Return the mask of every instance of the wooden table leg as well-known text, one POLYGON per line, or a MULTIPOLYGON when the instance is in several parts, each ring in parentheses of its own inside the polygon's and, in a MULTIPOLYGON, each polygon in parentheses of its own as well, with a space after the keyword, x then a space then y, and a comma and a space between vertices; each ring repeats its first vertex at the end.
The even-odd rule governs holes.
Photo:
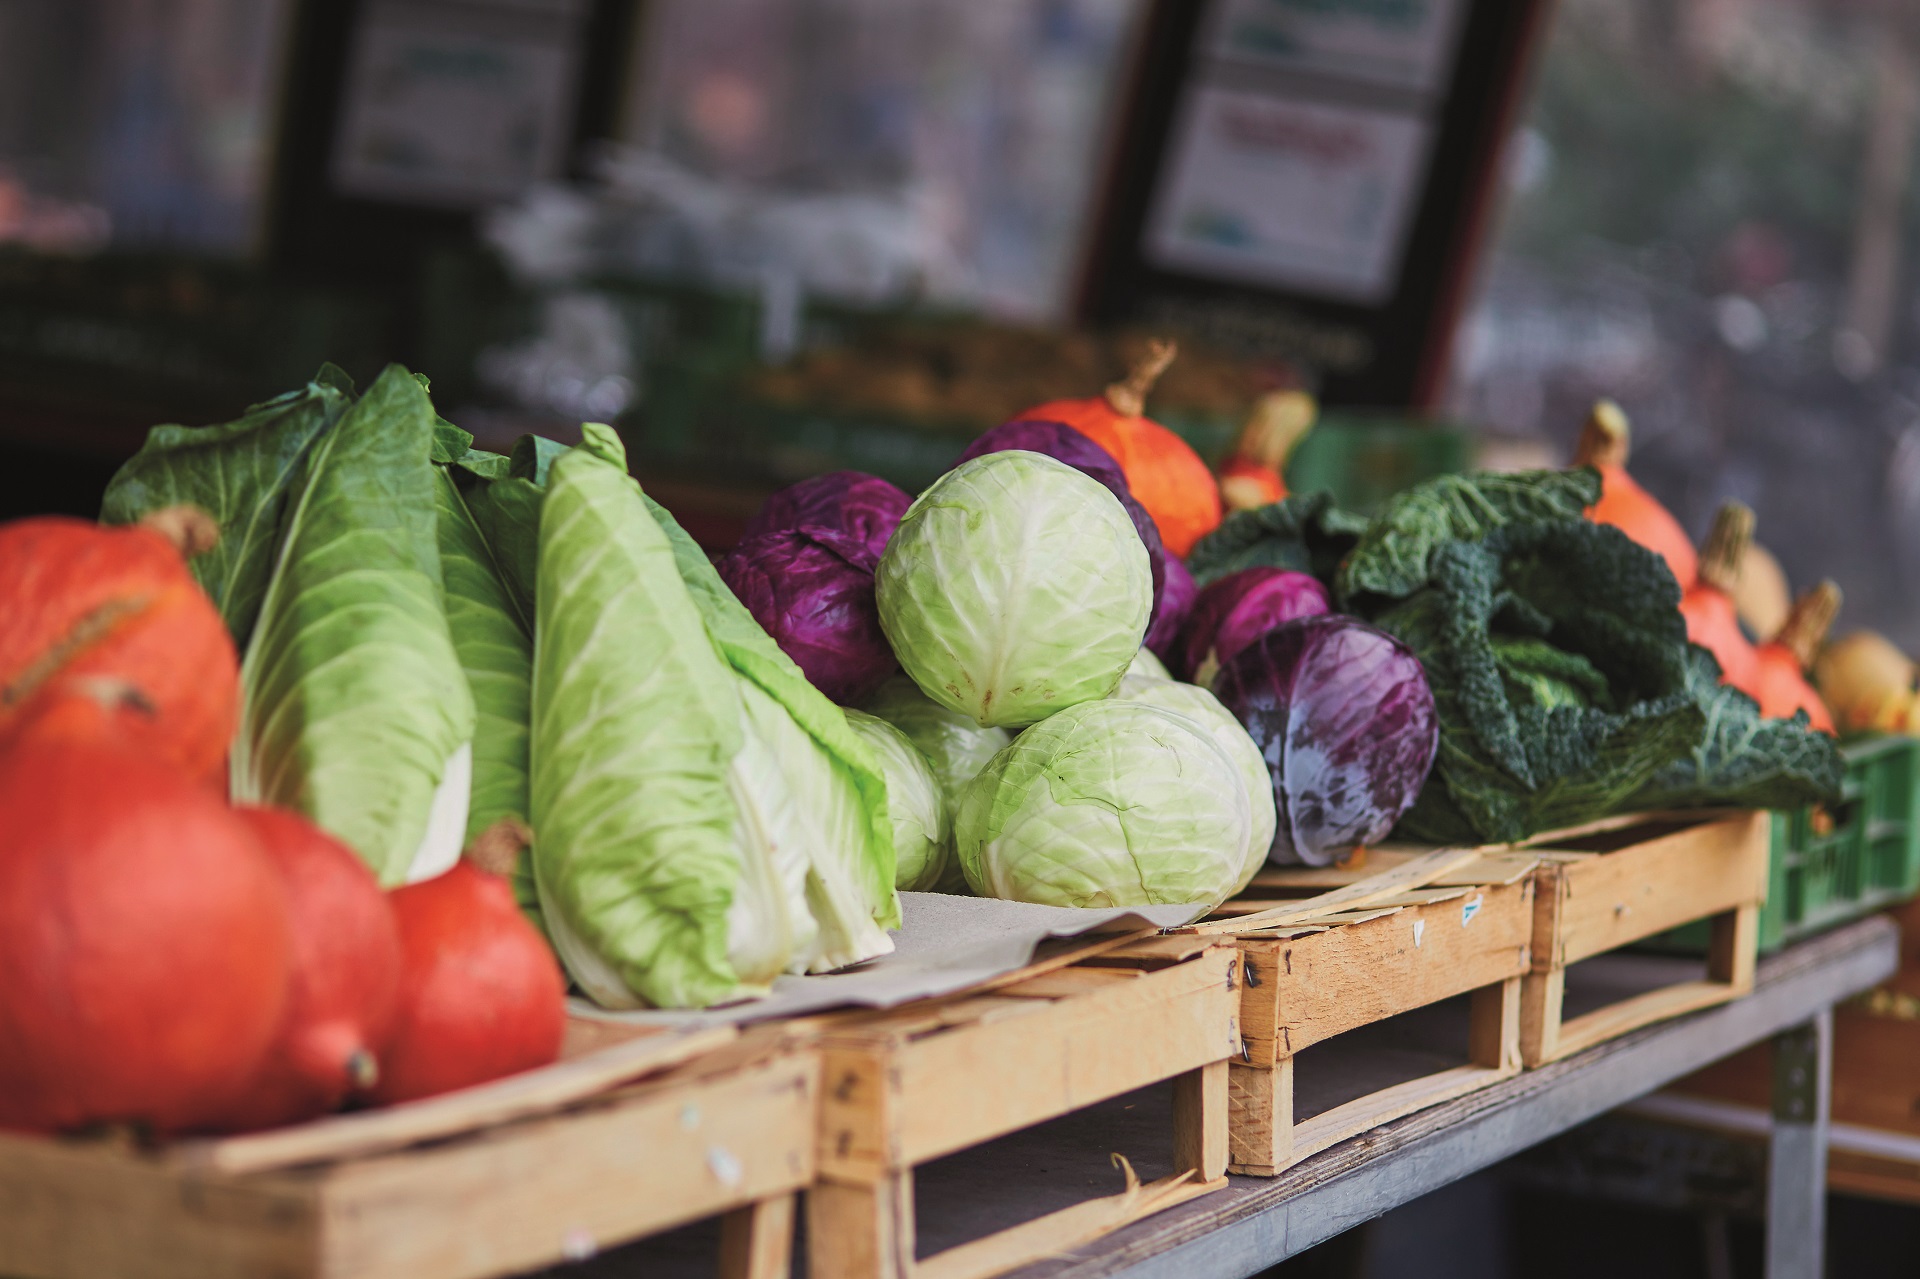
POLYGON ((820 1180, 807 1190, 809 1274, 840 1279, 906 1279, 914 1270, 915 1239, 912 1170, 908 1169, 886 1174, 874 1183, 848 1183, 820 1180))
POLYGON ((790 1193, 759 1201, 728 1213, 721 1220, 719 1279, 787 1279, 791 1272, 796 1196, 790 1193))
POLYGON ((1831 1069, 1832 1013, 1829 1007, 1811 1021, 1775 1036, 1772 1042, 1773 1070, 1773 1121, 1769 1155, 1765 1274, 1768 1279, 1820 1279, 1824 1266, 1826 1174, 1831 1069))
POLYGON ((1176 1171, 1195 1170, 1200 1181, 1213 1181, 1225 1175, 1228 1162, 1229 1106, 1228 1085, 1229 1063, 1223 1059, 1178 1076, 1174 1082, 1173 1116, 1174 1130, 1174 1166, 1176 1171))

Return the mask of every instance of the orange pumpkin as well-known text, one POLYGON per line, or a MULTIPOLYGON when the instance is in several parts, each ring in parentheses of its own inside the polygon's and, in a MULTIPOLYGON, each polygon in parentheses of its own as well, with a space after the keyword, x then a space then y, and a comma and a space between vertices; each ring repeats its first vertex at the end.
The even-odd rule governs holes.
POLYGON ((1233 455, 1220 469, 1219 488, 1227 511, 1253 510, 1282 500, 1289 495, 1284 478, 1284 467, 1288 457, 1313 424, 1318 409, 1313 397, 1302 390, 1274 391, 1261 397, 1241 434, 1233 455))
POLYGON ((1826 580, 1804 594, 1794 604, 1785 623, 1772 640, 1757 647, 1754 695, 1765 718, 1789 718, 1797 711, 1806 711, 1812 728, 1834 734, 1835 725, 1826 705, 1806 677, 1839 609, 1842 595, 1836 583, 1826 580))
POLYGON ((1630 444, 1630 430, 1627 418, 1615 403, 1603 399, 1595 403, 1576 448, 1574 464, 1594 467, 1602 478, 1602 496, 1587 512, 1589 519, 1618 527, 1635 541, 1660 555, 1684 590, 1693 584, 1698 570, 1698 557, 1690 539, 1675 517, 1631 477, 1626 468, 1630 444))
POLYGON ((1737 502, 1723 504, 1699 558, 1699 570, 1694 583, 1683 592, 1680 609, 1686 621, 1688 639, 1712 652, 1722 668, 1721 680, 1757 697, 1755 648, 1740 629, 1732 594, 1746 546, 1751 537, 1754 521, 1752 510, 1737 502))
POLYGON ((1198 540, 1217 526, 1222 518, 1221 494, 1212 473, 1194 450, 1173 431, 1143 416, 1146 394, 1178 350, 1172 342, 1155 341, 1122 381, 1109 386, 1102 395, 1085 399, 1052 401, 1024 411, 1018 418, 1061 422, 1083 433, 1113 456, 1127 478, 1133 495, 1153 518, 1166 548, 1184 558, 1198 540))
POLYGON ((218 531, 205 513, 178 507, 155 512, 136 526, 109 527, 65 517, 33 517, 0 526, 0 740, 28 728, 67 739, 103 735, 173 764, 194 778, 217 781, 238 717, 238 658, 219 612, 189 573, 186 558, 213 545, 218 531))

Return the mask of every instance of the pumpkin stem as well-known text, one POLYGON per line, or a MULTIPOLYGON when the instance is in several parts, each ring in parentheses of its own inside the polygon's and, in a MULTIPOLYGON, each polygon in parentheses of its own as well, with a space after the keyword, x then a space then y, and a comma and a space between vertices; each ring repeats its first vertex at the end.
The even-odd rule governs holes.
POLYGON ((138 526, 158 533, 173 545, 185 559, 190 559, 213 549, 220 541, 220 529, 214 518, 204 510, 187 503, 150 510, 137 521, 138 526))
POLYGON ((1313 425, 1318 407, 1310 393, 1298 390, 1272 391, 1260 397, 1242 430, 1235 452, 1237 458, 1248 460, 1275 472, 1281 471, 1290 454, 1313 425))
POLYGON ((1596 401, 1585 424, 1575 449, 1574 466, 1626 466, 1630 447, 1630 427, 1627 417, 1615 402, 1604 398, 1596 401))
POLYGON ((1828 578, 1803 594, 1794 604, 1774 641, 1791 654, 1803 670, 1810 668, 1839 610, 1843 595, 1836 583, 1828 578))
POLYGON ((1754 529, 1754 515, 1750 508, 1738 501, 1727 501, 1719 510, 1700 555, 1698 580, 1710 587, 1730 595, 1738 581, 1740 568, 1754 529))
POLYGON ((1143 414, 1147 395, 1156 381, 1177 355, 1177 344, 1169 339, 1156 338, 1149 341, 1145 353, 1134 361, 1124 379, 1110 385, 1104 394, 1115 412, 1127 417, 1137 417, 1143 414))
POLYGON ((482 831, 464 851, 462 859, 479 870, 504 877, 511 874, 520 855, 532 843, 533 833, 526 823, 515 817, 502 817, 482 831))

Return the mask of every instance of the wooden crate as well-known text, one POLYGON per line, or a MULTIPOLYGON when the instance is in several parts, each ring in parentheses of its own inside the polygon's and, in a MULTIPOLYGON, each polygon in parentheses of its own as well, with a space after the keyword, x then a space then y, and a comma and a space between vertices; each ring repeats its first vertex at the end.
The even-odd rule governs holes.
POLYGON ((776 1031, 743 1035, 724 1030, 629 1039, 498 1083, 426 1101, 243 1137, 140 1150, 121 1143, 0 1135, 0 1273, 20 1279, 349 1279, 460 1279, 516 1273, 572 1259, 678 1225, 723 1214, 721 1270, 731 1279, 775 1279, 789 1272, 795 1194, 813 1175, 819 1057, 805 1037, 776 1031))
POLYGON ((1521 979, 1528 970, 1533 921, 1532 855, 1449 850, 1421 854, 1378 850, 1357 867, 1268 869, 1198 932, 1231 937, 1246 961, 1241 1006, 1242 1053, 1230 1066, 1231 1172, 1271 1177, 1320 1150, 1397 1118, 1518 1073, 1521 979), (1294 1109, 1296 1056, 1312 1045, 1471 991, 1470 1063, 1384 1087, 1297 1122, 1294 1109))
POLYGON ((1769 868, 1769 824, 1765 812, 1633 815, 1528 840, 1524 847, 1538 855, 1531 971, 1523 981, 1520 1035, 1523 1061, 1530 1067, 1553 1061, 1654 1022, 1715 1005, 1749 992, 1753 981, 1760 908, 1766 897, 1769 868), (1699 920, 1711 920, 1706 978, 1665 985, 1571 1019, 1562 1015, 1568 966, 1699 920))
POLYGON ((1239 1052, 1237 951, 1204 938, 1146 936, 1112 942, 1071 962, 1024 970, 970 994, 832 1019, 821 1032, 823 1066, 817 1180, 807 1196, 810 1273, 842 1279, 983 1279, 1088 1241, 1142 1216, 1224 1186, 1227 1160, 1227 1060, 1239 1052), (1169 1078, 1176 1081, 1173 1133, 1176 1174, 1142 1186, 1131 1177, 1124 1193, 1086 1202, 919 1260, 915 1259, 914 1167, 1169 1078))

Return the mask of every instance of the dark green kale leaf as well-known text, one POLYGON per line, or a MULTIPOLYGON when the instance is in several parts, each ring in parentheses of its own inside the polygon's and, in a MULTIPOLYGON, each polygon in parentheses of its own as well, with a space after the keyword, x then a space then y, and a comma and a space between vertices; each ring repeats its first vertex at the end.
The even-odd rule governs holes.
POLYGON ((1693 645, 1689 667, 1689 688, 1706 719, 1705 732, 1688 755, 1663 769, 1631 801, 1629 808, 1644 810, 1716 806, 1787 809, 1812 804, 1839 804, 1845 764, 1832 736, 1810 729, 1805 712, 1797 712, 1791 720, 1763 719, 1753 698, 1731 686, 1720 683, 1720 667, 1708 651, 1693 645))
POLYGON ((1441 475, 1413 487, 1391 500, 1367 529, 1340 566, 1336 585, 1343 607, 1366 614, 1413 593, 1429 581, 1429 561, 1437 550, 1455 542, 1474 542, 1503 527, 1580 518, 1601 494, 1598 473, 1589 467, 1575 470, 1441 475))
POLYGON ((1337 508, 1328 492, 1296 495, 1255 510, 1234 513, 1195 546, 1186 564, 1202 588, 1222 576, 1250 567, 1274 567, 1310 573, 1331 587, 1342 558, 1356 545, 1369 524, 1366 518, 1337 508))
POLYGON ((1440 745, 1433 772, 1417 803, 1396 829, 1400 837, 1446 843, 1505 841, 1619 812, 1663 769, 1686 756, 1701 738, 1706 719, 1688 682, 1688 651, 1676 583, 1659 558, 1612 528, 1576 516, 1567 520, 1507 523, 1476 541, 1449 540, 1432 548, 1426 584, 1375 617, 1376 624, 1408 643, 1424 664, 1440 722, 1440 745))

